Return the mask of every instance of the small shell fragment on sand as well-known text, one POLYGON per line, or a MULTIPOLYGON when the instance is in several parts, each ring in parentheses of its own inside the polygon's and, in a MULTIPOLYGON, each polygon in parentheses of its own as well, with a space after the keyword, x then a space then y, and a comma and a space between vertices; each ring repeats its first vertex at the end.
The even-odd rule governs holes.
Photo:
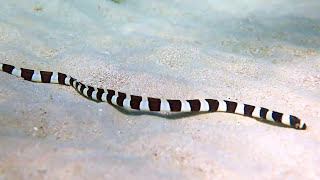
POLYGON ((123 2, 123 0, 111 0, 114 2, 119 3, 123 2))

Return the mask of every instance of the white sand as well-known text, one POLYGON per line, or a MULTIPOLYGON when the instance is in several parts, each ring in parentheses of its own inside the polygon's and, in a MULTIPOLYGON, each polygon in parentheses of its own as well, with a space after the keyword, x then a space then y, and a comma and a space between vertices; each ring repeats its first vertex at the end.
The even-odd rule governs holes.
POLYGON ((0 4, 0 56, 1 62, 32 69, 59 71, 71 75, 85 83, 98 87, 109 88, 140 95, 168 98, 216 98, 236 100, 296 115, 307 123, 309 129, 301 131, 265 123, 247 117, 223 113, 210 113, 191 116, 185 115, 179 118, 166 118, 149 114, 124 112, 105 103, 97 103, 84 98, 70 87, 57 85, 33 83, 0 72, 0 179, 193 179, 303 179, 320 179, 320 11, 320 3, 316 1, 303 1, 279 0, 269 1, 257 0, 235 1, 198 1, 142 0, 138 1, 126 0, 120 4, 107 0, 81 0, 75 1, 53 0, 49 1, 3 0, 0 4))

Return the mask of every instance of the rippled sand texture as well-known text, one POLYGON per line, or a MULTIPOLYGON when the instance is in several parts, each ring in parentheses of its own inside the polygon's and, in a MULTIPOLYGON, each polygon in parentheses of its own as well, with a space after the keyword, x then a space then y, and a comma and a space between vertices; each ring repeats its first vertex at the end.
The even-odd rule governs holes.
POLYGON ((0 179, 190 179, 320 179, 320 10, 320 2, 314 1, 270 0, 223 1, 187 0, 180 1, 162 0, 125 0, 119 3, 108 0, 82 0, 74 1, 54 0, 48 1, 0 0, 0 62, 27 68, 64 72, 87 84, 98 87, 109 88, 139 95, 167 98, 218 98, 235 100, 293 114, 307 122, 308 129, 303 131, 277 126, 234 114, 214 113, 171 115, 167 117, 121 110, 104 103, 96 103, 81 96, 70 87, 50 84, 31 83, 7 74, 0 72, 0 179))

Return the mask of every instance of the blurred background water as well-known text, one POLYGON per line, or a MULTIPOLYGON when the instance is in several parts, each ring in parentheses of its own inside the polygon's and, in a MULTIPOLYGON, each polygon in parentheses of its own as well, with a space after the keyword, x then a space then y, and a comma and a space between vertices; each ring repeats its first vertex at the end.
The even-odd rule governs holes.
POLYGON ((319 50, 320 24, 320 2, 313 0, 308 1, 274 0, 267 1, 261 0, 247 0, 237 1, 229 0, 224 2, 203 0, 195 1, 190 0, 136 1, 129 0, 116 3, 107 0, 77 1, 65 1, 61 0, 49 1, 35 1, 15 0, 11 1, 2 1, 0 14, 1 26, 1 45, 14 45, 13 38, 24 37, 21 43, 25 47, 32 41, 42 41, 43 45, 59 49, 52 53, 51 58, 60 51, 72 50, 82 52, 86 50, 100 51, 107 50, 111 53, 124 54, 163 46, 169 43, 197 43, 200 50, 207 53, 214 53, 211 51, 220 51, 245 56, 268 59, 277 58, 288 58, 301 55, 305 51, 314 51, 319 50), (283 45, 292 46, 293 50, 286 52, 280 52, 283 45))

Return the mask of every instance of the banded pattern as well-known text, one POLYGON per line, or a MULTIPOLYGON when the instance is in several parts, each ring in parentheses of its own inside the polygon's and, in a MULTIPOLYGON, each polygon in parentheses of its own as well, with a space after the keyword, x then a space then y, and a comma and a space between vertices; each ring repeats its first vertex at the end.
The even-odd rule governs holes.
POLYGON ((0 70, 18 77, 22 77, 26 80, 35 82, 50 83, 56 84, 69 85, 73 87, 81 94, 93 100, 107 102, 114 105, 130 109, 145 111, 177 112, 225 112, 239 114, 246 116, 262 119, 284 124, 299 129, 306 129, 306 124, 301 120, 295 116, 274 111, 261 107, 235 102, 225 100, 209 99, 178 100, 165 99, 137 96, 115 91, 110 89, 102 89, 86 85, 78 81, 74 78, 66 74, 57 72, 39 71, 15 67, 11 65, 0 63, 0 70))

